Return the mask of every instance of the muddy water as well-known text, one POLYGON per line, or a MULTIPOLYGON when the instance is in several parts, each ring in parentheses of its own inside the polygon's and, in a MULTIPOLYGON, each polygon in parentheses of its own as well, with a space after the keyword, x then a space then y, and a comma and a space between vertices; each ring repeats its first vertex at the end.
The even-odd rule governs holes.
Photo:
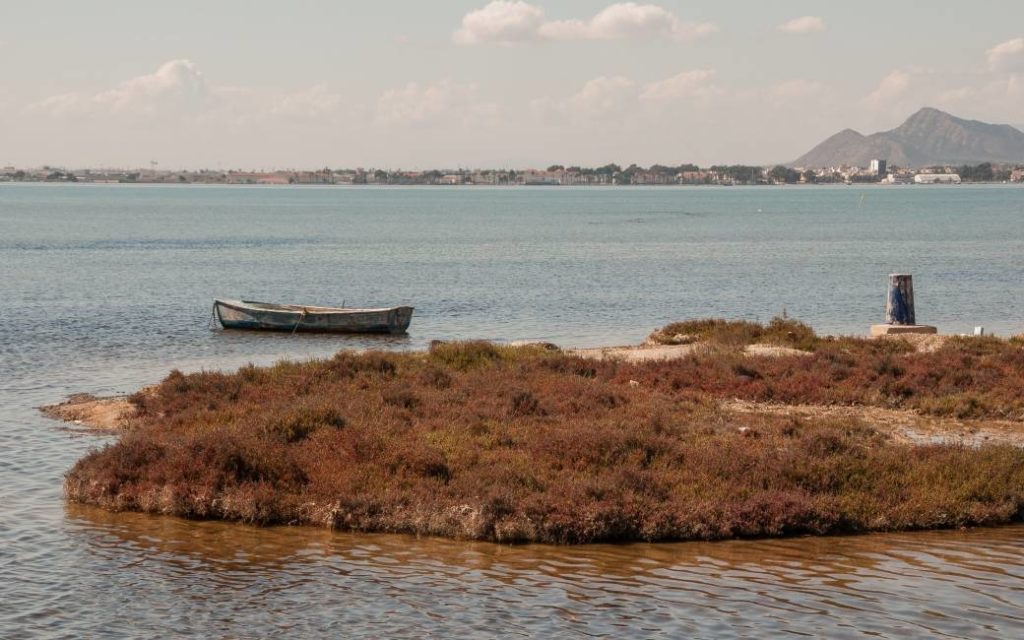
POLYGON ((69 433, 35 411, 72 393, 120 394, 157 381, 170 369, 197 370, 331 353, 342 348, 414 349, 434 338, 542 339, 579 346, 635 343, 654 327, 678 318, 713 315, 764 319, 784 309, 826 331, 859 331, 877 319, 884 273, 906 269, 918 276, 918 314, 950 331, 968 331, 978 323, 1002 333, 1019 333, 1024 301, 1024 198, 1020 189, 594 190, 405 190, 46 187, 0 186, 0 638, 204 637, 707 637, 801 635, 825 637, 1021 637, 1024 626, 1024 528, 802 540, 564 548, 503 546, 286 528, 268 529, 101 512, 64 504, 60 490, 63 472, 103 439, 69 433), (210 330, 207 320, 213 296, 325 303, 416 304, 410 337, 382 340, 234 333, 210 330), (818 281, 820 291, 842 292, 826 300, 789 286, 792 281, 818 281))
POLYGON ((503 546, 397 536, 344 534, 296 528, 264 529, 136 515, 114 515, 90 508, 69 507, 65 513, 66 543, 82 561, 73 571, 88 580, 60 603, 66 632, 84 635, 124 631, 154 636, 169 623, 182 634, 271 635, 278 633, 395 636, 501 636, 547 637, 556 635, 694 637, 805 635, 833 638, 942 636, 1009 638, 1024 630, 1024 527, 982 531, 702 544, 592 546, 571 548, 503 546))

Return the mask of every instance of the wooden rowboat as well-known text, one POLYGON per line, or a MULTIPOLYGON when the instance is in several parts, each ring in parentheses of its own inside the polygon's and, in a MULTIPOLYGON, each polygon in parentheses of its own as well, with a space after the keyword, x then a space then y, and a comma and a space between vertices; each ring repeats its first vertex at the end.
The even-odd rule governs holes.
POLYGON ((358 309, 279 304, 241 300, 218 300, 214 300, 214 313, 224 329, 239 329, 316 332, 361 333, 381 333, 400 334, 405 333, 410 323, 414 308, 406 306, 374 309, 358 309))

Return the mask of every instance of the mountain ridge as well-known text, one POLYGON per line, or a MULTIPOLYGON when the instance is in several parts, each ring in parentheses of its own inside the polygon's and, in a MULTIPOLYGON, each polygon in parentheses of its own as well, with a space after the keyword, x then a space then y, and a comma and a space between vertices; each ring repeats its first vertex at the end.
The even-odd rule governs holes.
POLYGON ((792 166, 818 168, 847 165, 854 166, 867 166, 872 159, 885 159, 892 165, 910 167, 950 164, 966 164, 986 162, 1024 163, 1024 132, 1007 124, 995 124, 960 118, 932 107, 925 107, 911 116, 899 126, 891 130, 866 135, 849 128, 834 134, 791 163, 792 166))

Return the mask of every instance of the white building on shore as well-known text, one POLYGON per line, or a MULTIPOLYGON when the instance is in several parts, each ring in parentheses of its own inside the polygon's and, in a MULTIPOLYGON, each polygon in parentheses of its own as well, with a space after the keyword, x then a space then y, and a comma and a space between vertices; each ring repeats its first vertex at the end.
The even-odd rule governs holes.
POLYGON ((957 174, 937 173, 933 174, 928 173, 918 174, 914 176, 914 184, 961 184, 961 177, 957 174))

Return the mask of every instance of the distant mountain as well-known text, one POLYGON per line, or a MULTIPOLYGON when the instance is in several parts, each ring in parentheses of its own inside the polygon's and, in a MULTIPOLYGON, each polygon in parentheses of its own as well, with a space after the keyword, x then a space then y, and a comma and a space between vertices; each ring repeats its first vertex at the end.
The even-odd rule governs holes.
POLYGON ((895 129, 866 136, 849 128, 829 138, 804 155, 792 162, 793 166, 815 168, 844 165, 867 166, 872 159, 886 159, 892 165, 911 167, 948 164, 973 164, 988 162, 1024 163, 1024 132, 1008 125, 994 125, 978 121, 962 119, 932 108, 923 108, 895 129))

